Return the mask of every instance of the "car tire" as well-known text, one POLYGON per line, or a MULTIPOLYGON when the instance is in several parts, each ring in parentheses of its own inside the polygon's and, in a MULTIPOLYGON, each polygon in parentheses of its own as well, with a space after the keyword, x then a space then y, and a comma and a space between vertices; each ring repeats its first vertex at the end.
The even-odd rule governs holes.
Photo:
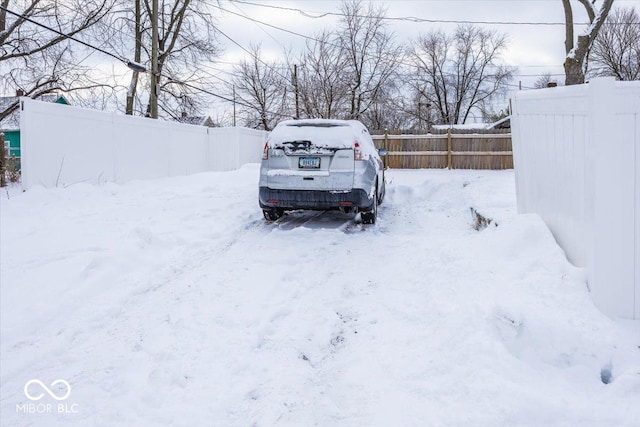
POLYGON ((378 202, 378 194, 377 189, 374 193, 374 198, 372 206, 370 210, 362 212, 361 214, 362 224, 375 224, 377 218, 378 202))
POLYGON ((263 214, 264 218, 268 221, 275 221, 282 217, 284 213, 282 209, 273 208, 271 209, 263 209, 263 214))

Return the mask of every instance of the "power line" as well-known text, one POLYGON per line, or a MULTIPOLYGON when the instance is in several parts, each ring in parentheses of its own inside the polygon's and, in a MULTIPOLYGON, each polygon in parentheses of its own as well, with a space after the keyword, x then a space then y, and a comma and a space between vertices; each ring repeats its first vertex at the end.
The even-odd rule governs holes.
MULTIPOLYGON (((268 36, 283 48, 283 50, 286 50, 285 46, 262 27, 260 26, 256 23, 253 24, 257 27, 268 36)), ((241 13, 245 16, 248 15, 243 11, 239 5, 240 4, 232 3, 233 6, 241 13)))
MULTIPOLYGON (((340 46, 333 43, 322 40, 284 28, 256 19, 246 15, 237 13, 222 7, 211 4, 210 5, 220 10, 240 17, 251 21, 257 24, 266 26, 309 40, 326 44, 333 47, 340 48, 340 46)), ((241 0, 231 0, 229 1, 240 3, 272 8, 290 10, 300 10, 298 9, 253 3, 241 0)), ((517 65, 519 66, 506 65, 510 67, 534 68, 563 68, 562 65, 553 66, 539 65, 517 65)), ((537 74, 513 74, 514 76, 521 77, 537 77, 541 75, 537 74)), ((399 62, 399 65, 402 65, 417 68, 419 67, 415 64, 403 62, 399 62)), ((565 74, 561 74, 550 74, 553 76, 562 76, 565 74)), ((509 86, 520 87, 520 85, 513 84, 509 86)), ((264 65, 274 68, 273 65, 268 65, 263 62, 264 65)), ((341 16, 343 15, 334 13, 332 14, 341 16)), ((522 87, 532 89, 532 88, 522 86, 522 87)), ((441 0, 432 0, 436 2, 441 0)), ((461 2, 466 0, 457 0, 461 2)))
POLYGON ((67 39, 69 39, 114 58, 123 63, 134 70, 143 72, 147 70, 140 64, 135 63, 124 58, 117 56, 117 55, 100 48, 83 41, 72 36, 64 33, 46 25, 36 21, 22 14, 20 14, 0 5, 0 9, 25 21, 44 28, 61 36, 67 39))
MULTIPOLYGON (((254 18, 237 13, 216 5, 210 5, 224 12, 227 12, 232 14, 259 24, 268 26, 272 28, 314 41, 326 44, 338 48, 342 48, 339 45, 302 34, 264 22, 254 18)), ((221 32, 226 37, 253 57, 260 61, 264 65, 273 69, 273 67, 267 64, 262 61, 252 53, 247 50, 228 36, 221 32)), ((400 62, 397 64, 420 69, 418 65, 412 63, 400 62)), ((513 84, 504 83, 508 86, 521 88, 532 89, 534 88, 513 84)), ((455 76, 455 73, 444 73, 449 76, 455 76)), ((233 0, 242 3, 249 3, 243 1, 233 0)), ((525 74, 520 76, 526 76, 525 74)), ((537 76, 536 74, 531 76, 537 76)), ((284 78, 279 72, 279 74, 284 78)))
MULTIPOLYGON (((208 71, 204 69, 205 65, 204 67, 201 67, 199 71, 223 83, 228 84, 229 80, 218 76, 213 73, 208 71)), ((215 68, 206 67, 214 71, 219 72, 223 72, 225 71, 214 69, 215 68)), ((230 73, 229 73, 227 74, 234 75, 230 73)))
MULTIPOLYGON (((453 20, 431 19, 409 16, 411 17, 381 17, 381 19, 391 21, 402 21, 420 23, 424 22, 429 23, 458 24, 472 24, 495 25, 521 25, 544 26, 564 26, 566 23, 554 22, 527 22, 505 21, 484 21, 462 20, 453 20)), ((231 2, 235 2, 253 6, 282 10, 297 12, 305 17, 313 19, 319 19, 328 16, 333 16, 340 17, 345 16, 341 13, 335 12, 319 12, 307 11, 296 8, 256 3, 243 0, 228 0, 231 2), (321 15, 315 16, 311 15, 318 12, 321 15)), ((354 17, 361 18, 371 18, 367 15, 354 15, 354 17)), ((576 23, 576 25, 589 25, 589 23, 576 23)))
MULTIPOLYGON (((288 77, 282 74, 273 67, 262 60, 259 56, 252 52, 247 49, 233 39, 217 27, 215 27, 215 30, 241 49, 266 67, 273 70, 278 75, 285 80, 288 80, 288 77)), ((250 19, 252 18, 244 17, 250 19)), ((238 15, 241 16, 243 15, 238 15)))
MULTIPOLYGON (((54 29, 46 25, 33 20, 25 16, 12 11, 0 5, 0 8, 14 15, 34 24, 42 27, 57 34, 114 58, 124 63, 129 67, 141 72, 147 71, 141 64, 136 64, 124 58, 118 56, 112 53, 54 29)), ((315 41, 321 41, 315 38, 276 26, 270 24, 250 17, 245 14, 239 14, 215 5, 210 5, 221 10, 244 18, 250 20, 255 23, 267 26, 304 38, 315 41)), ((283 10, 296 11, 306 16, 313 18, 317 18, 329 15, 342 16, 342 14, 332 12, 328 12, 318 17, 309 16, 308 13, 300 9, 254 3, 241 0, 229 0, 233 3, 240 3, 249 5, 279 9, 283 10)), ((466 22, 473 23, 484 23, 481 21, 452 21, 424 20, 420 18, 407 17, 405 18, 383 17, 383 19, 396 20, 407 20, 417 22, 449 22, 462 23, 466 22)), ((225 37, 269 68, 274 68, 264 62, 220 30, 215 28, 225 37)), ((521 74, 516 76, 537 76, 535 75, 521 74)), ((521 67, 547 67, 545 66, 523 66, 521 67)), ((265 31, 266 34, 273 38, 270 34, 265 31)), ((543 23, 530 23, 543 25, 543 23)), ((286 79, 282 74, 278 73, 282 77, 286 79)), ((329 43, 331 45, 337 47, 336 45, 329 43)), ((432 1, 441 1, 439 0, 429 0, 432 1)), ((467 1, 465 0, 456 0, 459 1, 467 1)), ((233 63, 226 63, 233 65, 233 63)))
MULTIPOLYGON (((78 39, 34 20, 24 15, 17 13, 0 5, 1 9, 28 22, 46 29, 63 37, 74 41, 94 50, 116 59, 121 62, 125 63, 128 67, 140 72, 146 72, 146 70, 141 64, 137 64, 108 51, 96 46, 78 39)), ((241 105, 248 108, 255 109, 255 106, 220 95, 188 83, 168 76, 164 76, 170 82, 182 85, 223 100, 241 105)), ((264 25, 308 39, 321 42, 323 41, 257 20, 248 16, 236 13, 218 6, 211 5, 221 10, 241 17, 252 21, 258 24, 264 25)), ((217 31, 230 41, 246 52, 267 67, 273 69, 278 74, 286 80, 288 78, 281 74, 273 67, 263 61, 256 55, 245 48, 226 34, 216 27, 217 31)), ((263 112, 283 117, 290 117, 292 116, 270 111, 263 112)), ((256 5, 254 3, 239 1, 239 3, 244 3, 252 5, 256 5)), ((417 67, 415 64, 404 64, 400 63, 400 65, 409 65, 417 67)), ((518 87, 518 85, 507 84, 507 86, 518 87)), ((340 47, 331 43, 327 43, 331 46, 340 47)), ((222 78, 216 77, 217 78, 224 81, 222 78)), ((257 5, 259 6, 268 6, 266 5, 257 5)), ((282 8, 273 6, 273 7, 282 9, 282 8)), ((287 10, 292 8, 283 8, 287 10)), ((213 77, 210 73, 206 73, 213 77)))
MULTIPOLYGON (((308 39, 314 41, 319 41, 318 39, 293 31, 282 28, 248 16, 243 15, 213 4, 209 5, 220 10, 249 20, 259 24, 263 25, 294 35, 308 39)), ((336 47, 338 45, 329 44, 336 47)))
MULTIPOLYGON (((207 94, 224 100, 230 102, 241 105, 248 108, 252 109, 256 109, 256 107, 244 102, 231 99, 222 95, 217 94, 205 89, 196 86, 189 83, 165 76, 166 79, 173 83, 179 84, 207 94)), ((295 118, 291 115, 274 112, 267 110, 262 110, 266 113, 282 117, 291 118, 295 118)))
MULTIPOLYGON (((78 39, 32 19, 24 15, 20 14, 0 5, 0 9, 25 21, 41 27, 53 32, 67 39, 69 39, 81 44, 89 48, 102 53, 118 60, 124 63, 131 68, 137 68, 137 71, 143 72, 147 70, 139 64, 136 64, 121 57, 96 46, 78 39)), ((240 101, 234 100, 188 83, 165 75, 164 77, 170 82, 179 84, 224 100, 230 102, 236 103, 243 106, 254 109, 255 107, 249 104, 240 101)), ((249 53, 252 54, 221 31, 217 30, 223 35, 249 53)), ((285 117, 291 117, 283 114, 269 111, 264 112, 274 115, 279 115, 285 117)), ((206 73, 214 77, 211 73, 206 73)))

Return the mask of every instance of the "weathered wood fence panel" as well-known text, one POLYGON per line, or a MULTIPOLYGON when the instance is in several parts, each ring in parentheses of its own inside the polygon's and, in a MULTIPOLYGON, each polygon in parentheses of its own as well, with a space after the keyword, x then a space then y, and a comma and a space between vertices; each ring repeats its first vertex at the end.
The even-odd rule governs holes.
POLYGON ((511 134, 498 133, 494 134, 468 134, 449 133, 445 134, 400 135, 394 134, 372 135, 377 148, 388 150, 388 154, 385 158, 386 167, 411 169, 428 168, 475 169, 513 169, 513 162, 511 140, 511 134))

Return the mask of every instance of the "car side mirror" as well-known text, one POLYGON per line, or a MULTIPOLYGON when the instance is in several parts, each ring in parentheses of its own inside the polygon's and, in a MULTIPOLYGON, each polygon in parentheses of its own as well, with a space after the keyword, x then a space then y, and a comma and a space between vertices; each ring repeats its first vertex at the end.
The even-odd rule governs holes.
POLYGON ((379 149, 378 152, 379 156, 382 157, 387 156, 388 152, 388 150, 384 149, 379 149))

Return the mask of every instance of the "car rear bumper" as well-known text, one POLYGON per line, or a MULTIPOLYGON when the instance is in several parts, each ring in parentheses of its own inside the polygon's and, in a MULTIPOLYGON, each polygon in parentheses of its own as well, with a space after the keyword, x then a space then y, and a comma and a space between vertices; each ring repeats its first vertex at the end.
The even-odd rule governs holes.
POLYGON ((272 189, 266 187, 260 187, 259 192, 259 202, 261 208, 278 208, 286 210, 300 209, 319 210, 343 209, 356 208, 359 210, 371 209, 373 201, 363 189, 356 189, 345 191, 292 190, 272 189))

